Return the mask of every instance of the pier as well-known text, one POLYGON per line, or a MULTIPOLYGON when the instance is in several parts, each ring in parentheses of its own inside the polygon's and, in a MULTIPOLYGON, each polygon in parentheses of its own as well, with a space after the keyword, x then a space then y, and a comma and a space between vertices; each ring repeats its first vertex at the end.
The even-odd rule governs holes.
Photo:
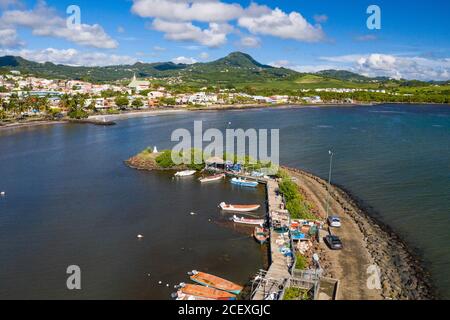
MULTIPOLYGON (((267 272, 262 271, 259 276, 257 287, 255 288, 252 300, 261 300, 276 299, 285 286, 286 282, 291 278, 290 269, 290 260, 280 252, 278 241, 280 236, 274 229, 273 225, 270 223, 270 241, 269 258, 270 266, 267 272)), ((279 186, 276 180, 268 179, 266 184, 268 207, 268 220, 271 222, 274 213, 283 209, 284 209, 284 205, 283 198, 278 193, 279 186)), ((290 239, 287 239, 290 243, 290 239)))

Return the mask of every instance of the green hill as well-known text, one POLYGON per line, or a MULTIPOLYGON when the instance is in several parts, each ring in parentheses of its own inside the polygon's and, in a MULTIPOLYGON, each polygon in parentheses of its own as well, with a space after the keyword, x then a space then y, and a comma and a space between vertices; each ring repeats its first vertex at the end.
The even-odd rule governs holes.
POLYGON ((48 62, 40 63, 29 61, 20 57, 8 56, 0 57, 0 73, 17 70, 23 73, 53 79, 71 79, 95 82, 127 81, 135 74, 140 78, 156 78, 161 84, 170 86, 181 91, 215 86, 242 89, 246 91, 262 94, 281 93, 287 94, 296 93, 303 89, 326 88, 386 88, 400 90, 408 93, 419 87, 421 91, 437 91, 431 83, 416 81, 394 80, 386 78, 371 78, 348 71, 338 70, 326 70, 313 74, 301 73, 285 68, 279 68, 259 63, 249 55, 241 52, 234 52, 218 60, 205 63, 197 63, 189 65, 169 62, 149 63, 138 62, 132 65, 120 65, 101 67, 82 67, 61 65, 48 62))

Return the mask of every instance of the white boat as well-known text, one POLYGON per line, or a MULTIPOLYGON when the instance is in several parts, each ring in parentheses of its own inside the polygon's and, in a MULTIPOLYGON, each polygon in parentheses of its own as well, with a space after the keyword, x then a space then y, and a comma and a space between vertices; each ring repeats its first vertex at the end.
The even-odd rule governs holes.
POLYGON ((250 225, 262 225, 266 222, 265 221, 264 219, 249 219, 241 217, 237 217, 235 214, 233 217, 233 221, 236 223, 250 225))
POLYGON ((203 178, 199 180, 202 183, 204 183, 218 181, 225 178, 227 176, 224 174, 220 174, 216 175, 203 178))
POLYGON ((176 173, 175 176, 176 177, 185 177, 194 175, 197 172, 194 170, 187 170, 185 171, 181 171, 176 173))
POLYGON ((255 181, 250 181, 245 179, 239 178, 233 178, 231 181, 232 184, 240 186, 249 187, 253 187, 253 188, 257 187, 259 183, 255 181))
POLYGON ((261 206, 256 204, 254 205, 237 205, 227 204, 223 202, 219 205, 223 211, 240 212, 250 212, 258 210, 261 206))

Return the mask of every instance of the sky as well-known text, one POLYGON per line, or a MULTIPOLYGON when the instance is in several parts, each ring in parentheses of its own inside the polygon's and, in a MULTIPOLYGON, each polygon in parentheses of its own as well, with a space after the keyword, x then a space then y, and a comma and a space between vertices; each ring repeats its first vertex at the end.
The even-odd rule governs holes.
POLYGON ((290 68, 302 72, 314 72, 326 69, 344 69, 365 75, 424 80, 450 80, 450 0, 421 0, 417 1, 393 0, 252 0, 74 0, 0 0, 0 55, 18 55, 30 60, 41 62, 49 61, 69 65, 101 66, 119 64, 132 64, 138 61, 147 62, 172 61, 176 63, 191 63, 212 61, 235 51, 241 51, 249 54, 262 63, 290 68), (366 13, 370 5, 376 5, 380 10, 380 29, 369 29, 367 23, 373 13, 366 13), (79 7, 79 21, 73 14, 72 5, 79 7))

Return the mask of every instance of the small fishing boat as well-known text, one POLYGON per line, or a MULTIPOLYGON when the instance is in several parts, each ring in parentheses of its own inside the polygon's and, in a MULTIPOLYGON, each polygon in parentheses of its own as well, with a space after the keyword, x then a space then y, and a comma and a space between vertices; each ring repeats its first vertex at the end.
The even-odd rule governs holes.
POLYGON ((210 299, 211 300, 236 300, 236 295, 229 292, 224 291, 211 287, 199 285, 185 284, 180 284, 181 287, 179 291, 182 294, 194 297, 210 299))
POLYGON ((250 212, 258 210, 261 206, 256 204, 254 205, 237 205, 227 204, 223 202, 219 205, 223 211, 240 212, 250 212))
POLYGON ((254 238, 261 244, 262 244, 266 243, 270 236, 269 235, 269 231, 266 229, 262 227, 256 227, 254 231, 254 238))
POLYGON ((177 292, 173 294, 172 293, 172 298, 175 298, 176 300, 183 301, 193 301, 210 300, 216 300, 204 297, 198 297, 191 295, 185 294, 180 291, 177 292))
POLYGON ((176 173, 175 176, 176 177, 185 177, 194 175, 197 172, 194 170, 187 170, 185 171, 181 171, 176 173))
POLYGON ((240 186, 249 187, 253 187, 253 188, 257 187, 259 183, 255 181, 250 181, 245 179, 239 178, 233 178, 231 181, 232 184, 240 186))
POLYGON ((199 179, 201 180, 198 180, 202 183, 204 183, 218 181, 225 178, 226 175, 224 174, 219 174, 217 175, 211 176, 199 179))
POLYGON ((251 225, 262 225, 266 222, 265 221, 264 219, 250 219, 236 216, 235 214, 232 219, 235 223, 251 225))
POLYGON ((202 272, 194 271, 189 274, 191 275, 190 279, 195 282, 204 286, 213 288, 227 292, 236 295, 240 294, 243 289, 243 287, 230 281, 221 278, 213 275, 202 272))

